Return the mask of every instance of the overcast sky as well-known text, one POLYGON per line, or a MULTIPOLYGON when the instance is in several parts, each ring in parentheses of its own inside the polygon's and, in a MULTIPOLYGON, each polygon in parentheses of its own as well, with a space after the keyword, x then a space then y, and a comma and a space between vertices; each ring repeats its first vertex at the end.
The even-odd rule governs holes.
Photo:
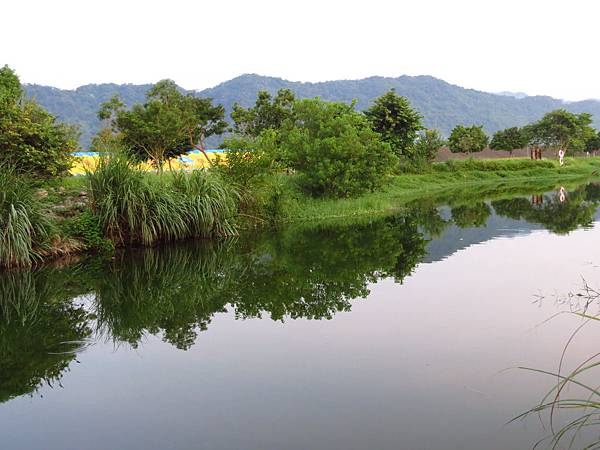
POLYGON ((89 83, 147 83, 170 77, 186 89, 204 89, 244 73, 276 76, 295 81, 317 81, 364 78, 370 76, 431 75, 461 86, 487 91, 522 91, 531 95, 544 94, 571 100, 600 97, 600 21, 600 0, 479 0, 345 1, 332 0, 277 1, 257 0, 162 0, 72 0, 4 0, 0 7, 0 65, 7 64, 16 70, 23 82, 70 88, 89 83))

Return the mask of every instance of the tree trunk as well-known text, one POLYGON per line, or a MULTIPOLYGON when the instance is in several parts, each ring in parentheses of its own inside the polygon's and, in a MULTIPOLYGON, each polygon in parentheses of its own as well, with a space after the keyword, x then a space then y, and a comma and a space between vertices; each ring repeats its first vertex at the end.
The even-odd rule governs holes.
POLYGON ((205 149, 204 140, 204 135, 203 133, 201 134, 197 144, 193 141, 193 137, 191 131, 189 134, 190 145, 196 149, 202 152, 209 164, 210 166, 211 162, 211 161, 205 149))

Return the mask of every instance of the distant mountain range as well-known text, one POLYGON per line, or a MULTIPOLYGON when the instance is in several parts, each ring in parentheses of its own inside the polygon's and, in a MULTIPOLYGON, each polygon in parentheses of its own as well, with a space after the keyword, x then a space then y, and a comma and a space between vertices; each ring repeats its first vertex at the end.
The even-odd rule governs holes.
MULTIPOLYGON (((396 78, 374 77, 358 80, 342 80, 311 83, 286 81, 280 78, 246 74, 220 84, 215 87, 195 92, 198 96, 214 98, 214 102, 224 104, 228 115, 235 101, 246 107, 254 103, 257 92, 262 89, 274 93, 281 88, 288 88, 294 91, 299 98, 319 97, 325 100, 350 102, 355 99, 359 110, 366 109, 375 98, 392 88, 399 94, 408 98, 412 104, 424 117, 426 127, 439 129, 446 137, 456 124, 481 124, 488 133, 512 126, 520 126, 539 119, 547 112, 557 108, 564 108, 575 113, 587 112, 594 116, 594 126, 600 129, 600 101, 590 100, 575 102, 566 102, 546 96, 527 96, 521 93, 509 93, 493 94, 460 87, 430 76, 401 76, 396 78)), ((81 143, 84 147, 88 145, 92 136, 101 127, 96 115, 100 104, 118 93, 127 106, 144 101, 144 95, 151 85, 88 84, 71 91, 37 85, 25 85, 26 93, 63 121, 79 125, 82 133, 81 143)))

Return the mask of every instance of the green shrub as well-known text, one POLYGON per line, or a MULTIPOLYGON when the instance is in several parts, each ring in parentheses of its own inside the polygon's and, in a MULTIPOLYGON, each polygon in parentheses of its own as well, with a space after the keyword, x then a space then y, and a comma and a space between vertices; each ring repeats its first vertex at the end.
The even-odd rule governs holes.
POLYGON ((224 150, 225 160, 223 161, 217 156, 215 167, 225 178, 245 190, 249 189, 251 184, 255 184, 261 181, 265 176, 273 173, 275 168, 276 142, 276 132, 272 130, 265 130, 257 137, 236 136, 225 139, 221 146, 224 150))
POLYGON ((71 236, 78 238, 83 242, 87 249, 103 253, 112 253, 114 250, 114 243, 110 240, 104 237, 103 231, 98 217, 89 210, 87 210, 82 213, 74 217, 72 221, 68 223, 68 231, 71 236))
POLYGON ((25 173, 32 177, 41 178, 50 178, 65 174, 71 166, 72 159, 71 154, 78 146, 77 142, 78 134, 75 128, 64 124, 58 123, 55 117, 33 101, 24 99, 24 94, 18 78, 10 68, 6 67, 0 69, 0 163, 9 164, 19 173, 25 173))
POLYGON ((8 267, 21 266, 29 266, 40 257, 40 252, 43 248, 50 233, 50 223, 41 210, 41 206, 29 181, 16 173, 15 169, 0 165, 0 266, 8 267))
POLYGON ((366 118, 353 110, 353 106, 340 103, 325 102, 318 99, 296 101, 294 108, 296 119, 293 123, 287 123, 280 132, 281 140, 281 148, 288 166, 296 171, 300 186, 311 195, 316 196, 346 197, 355 196, 367 191, 372 191, 382 185, 385 179, 397 162, 389 144, 382 141, 378 133, 372 130, 366 118))

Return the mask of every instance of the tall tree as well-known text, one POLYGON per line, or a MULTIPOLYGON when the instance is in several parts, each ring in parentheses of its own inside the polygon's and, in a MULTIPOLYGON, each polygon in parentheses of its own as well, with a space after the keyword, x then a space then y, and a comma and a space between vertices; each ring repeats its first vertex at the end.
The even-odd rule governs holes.
POLYGON ((470 153, 482 151, 488 143, 488 138, 483 130, 483 126, 478 126, 474 125, 470 127, 465 127, 461 125, 457 125, 452 131, 448 141, 450 150, 453 152, 459 152, 470 153))
POLYGON ((586 113, 576 114, 567 111, 563 109, 558 109, 548 113, 540 120, 526 127, 529 143, 535 146, 554 150, 575 151, 585 150, 587 142, 596 135, 596 131, 591 127, 592 119, 591 115, 586 113))
POLYGON ((256 137, 260 135, 262 131, 269 129, 276 129, 280 128, 284 121, 291 118, 293 114, 294 94, 290 89, 280 89, 274 98, 266 91, 259 91, 257 97, 255 104, 252 108, 244 108, 237 103, 234 104, 231 116, 234 123, 233 130, 235 133, 252 137, 256 137))
POLYGON ((98 114, 99 119, 111 119, 113 129, 121 134, 122 140, 131 155, 141 161, 150 160, 155 164, 158 170, 162 170, 164 162, 181 155, 193 148, 200 150, 209 160, 204 143, 205 138, 214 134, 220 134, 225 130, 224 109, 221 105, 212 106, 212 99, 199 98, 189 94, 183 95, 172 80, 161 80, 146 93, 147 101, 143 104, 136 104, 129 110, 123 109, 123 105, 118 98, 114 98, 103 104, 98 114))
POLYGON ((423 127, 421 122, 422 116, 412 108, 409 101, 404 97, 397 95, 394 89, 392 89, 375 100, 373 104, 365 113, 371 124, 373 130, 380 134, 385 142, 389 143, 397 155, 406 157, 412 160, 415 156, 415 151, 414 144, 419 132, 423 127))

